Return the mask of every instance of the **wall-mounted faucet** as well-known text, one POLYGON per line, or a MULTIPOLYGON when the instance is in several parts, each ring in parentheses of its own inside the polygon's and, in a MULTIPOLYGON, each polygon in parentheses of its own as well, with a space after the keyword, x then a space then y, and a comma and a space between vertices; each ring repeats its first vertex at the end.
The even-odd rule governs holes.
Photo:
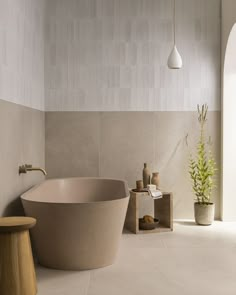
POLYGON ((32 167, 32 165, 26 164, 24 165, 19 166, 19 174, 23 173, 27 173, 27 171, 41 171, 46 177, 47 173, 45 170, 45 169, 38 167, 32 167))

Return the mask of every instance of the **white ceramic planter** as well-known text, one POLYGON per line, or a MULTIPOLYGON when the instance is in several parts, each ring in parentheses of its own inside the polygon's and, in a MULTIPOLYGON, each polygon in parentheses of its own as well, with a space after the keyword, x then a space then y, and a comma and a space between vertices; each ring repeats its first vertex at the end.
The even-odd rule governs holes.
POLYGON ((205 205, 197 203, 194 203, 194 210, 195 222, 200 225, 210 225, 212 224, 214 220, 215 204, 211 203, 205 205))

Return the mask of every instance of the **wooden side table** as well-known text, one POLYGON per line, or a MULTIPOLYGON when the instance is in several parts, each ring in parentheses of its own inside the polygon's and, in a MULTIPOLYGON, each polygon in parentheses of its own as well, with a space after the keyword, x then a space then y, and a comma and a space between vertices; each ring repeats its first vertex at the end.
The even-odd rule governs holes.
POLYGON ((173 197, 172 193, 164 192, 162 198, 158 199, 154 199, 154 218, 159 219, 159 224, 155 229, 151 230, 139 230, 139 215, 140 203, 142 199, 147 198, 151 198, 147 192, 140 192, 142 193, 130 191, 130 199, 127 212, 125 223, 125 228, 132 232, 136 234, 145 233, 153 233, 166 232, 173 231, 173 197))
POLYGON ((2 217, 0 220, 0 295, 35 295, 37 292, 37 288, 35 271, 29 234, 29 229, 35 225, 36 221, 34 218, 26 217, 2 217))

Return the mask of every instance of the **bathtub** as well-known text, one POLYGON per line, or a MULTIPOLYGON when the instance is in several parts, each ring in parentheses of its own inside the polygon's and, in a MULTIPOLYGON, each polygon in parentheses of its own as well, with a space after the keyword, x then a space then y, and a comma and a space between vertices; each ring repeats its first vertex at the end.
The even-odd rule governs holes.
POLYGON ((129 193, 126 181, 109 179, 95 178, 68 178, 66 179, 56 179, 48 180, 24 193, 21 197, 26 216, 31 216, 37 219, 37 224, 31 231, 32 239, 38 261, 43 266, 50 268, 65 270, 82 270, 98 268, 113 264, 117 253, 122 232, 129 199, 129 193))

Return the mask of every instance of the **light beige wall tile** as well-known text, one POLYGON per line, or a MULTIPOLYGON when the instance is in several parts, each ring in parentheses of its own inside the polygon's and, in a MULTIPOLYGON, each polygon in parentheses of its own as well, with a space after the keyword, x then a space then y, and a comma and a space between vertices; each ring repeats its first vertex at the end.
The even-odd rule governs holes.
POLYGON ((0 216, 5 215, 13 215, 22 214, 22 209, 19 196, 29 188, 43 180, 44 178, 40 172, 30 172, 26 174, 18 175, 18 166, 24 164, 32 164, 35 166, 45 167, 44 148, 45 150, 45 129, 44 112, 35 110, 12 103, 0 100, 0 128, 1 144, 0 161, 1 165, 0 178, 0 216))
POLYGON ((45 0, 30 0, 20 1, 16 0, 8 1, 0 1, 0 99, 23 105, 40 110, 44 110, 44 36, 45 14, 45 0))
POLYGON ((220 110, 220 6, 221 0, 176 0, 176 39, 177 45, 183 59, 183 68, 179 71, 172 71, 167 68, 167 59, 173 45, 172 27, 173 21, 173 1, 169 0, 142 1, 136 0, 89 0, 49 0, 47 4, 47 23, 45 51, 45 76, 46 110, 51 111, 189 111, 195 110, 197 103, 208 103, 211 110, 220 110), (120 88, 127 88, 130 94, 124 105, 120 88))

